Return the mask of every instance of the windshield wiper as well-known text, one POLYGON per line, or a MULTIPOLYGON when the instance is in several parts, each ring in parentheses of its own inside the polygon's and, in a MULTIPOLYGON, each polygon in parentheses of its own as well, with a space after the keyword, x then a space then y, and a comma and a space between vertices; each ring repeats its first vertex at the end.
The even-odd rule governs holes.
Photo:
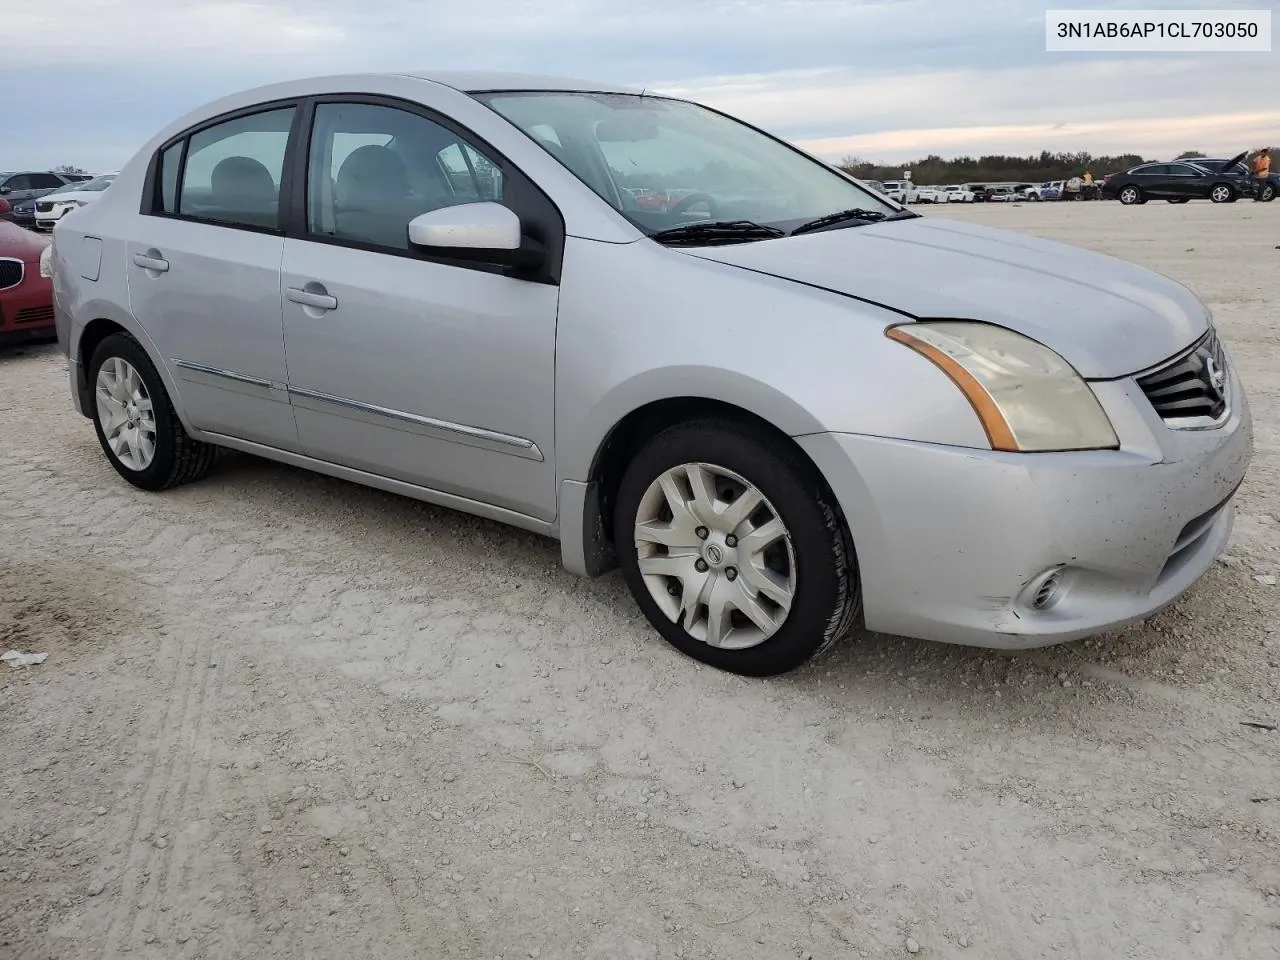
POLYGON ((862 221, 866 223, 873 223, 891 220, 914 218, 921 215, 910 211, 898 211, 891 213, 858 208, 854 208, 832 213, 809 221, 798 226, 791 231, 792 236, 849 221, 862 221))
POLYGON ((781 237, 785 235, 783 230, 746 220, 691 223, 666 229, 650 234, 651 238, 665 244, 723 244, 781 237))

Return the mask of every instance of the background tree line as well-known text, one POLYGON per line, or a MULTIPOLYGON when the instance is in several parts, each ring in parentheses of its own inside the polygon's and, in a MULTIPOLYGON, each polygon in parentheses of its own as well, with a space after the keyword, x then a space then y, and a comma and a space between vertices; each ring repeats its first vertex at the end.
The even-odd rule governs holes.
MULTIPOLYGON (((932 154, 918 160, 892 165, 877 164, 857 157, 846 157, 838 166, 860 179, 888 180, 901 179, 904 170, 910 170, 913 182, 926 185, 937 185, 972 182, 1041 182, 1066 179, 1089 172, 1098 180, 1110 173, 1116 173, 1147 161, 1141 155, 1096 156, 1086 152, 1075 153, 1042 151, 1039 155, 1026 156, 992 155, 946 159, 932 154)), ((1204 157, 1205 153, 1189 150, 1179 154, 1178 159, 1204 157)), ((1273 166, 1277 158, 1273 151, 1273 166)))

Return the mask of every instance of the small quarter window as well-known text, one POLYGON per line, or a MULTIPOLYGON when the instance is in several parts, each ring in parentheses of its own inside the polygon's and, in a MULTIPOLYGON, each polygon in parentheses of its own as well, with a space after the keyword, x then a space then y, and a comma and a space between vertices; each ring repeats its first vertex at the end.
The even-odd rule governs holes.
POLYGON ((180 141, 165 150, 162 155, 160 172, 161 184, 161 210, 166 213, 175 213, 177 209, 177 189, 183 148, 185 141, 180 141))

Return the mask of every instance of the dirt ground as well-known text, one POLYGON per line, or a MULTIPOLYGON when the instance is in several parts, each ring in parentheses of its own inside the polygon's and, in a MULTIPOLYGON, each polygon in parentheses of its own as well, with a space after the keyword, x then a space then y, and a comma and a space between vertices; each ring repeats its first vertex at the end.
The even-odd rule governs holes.
POLYGON ((508 528, 248 457, 228 456, 207 480, 160 496, 132 490, 109 469, 88 422, 72 413, 61 354, 45 346, 0 354, 0 647, 49 652, 43 666, 0 670, 0 957, 6 960, 318 958, 608 958, 952 958, 1252 958, 1280 956, 1280 730, 1280 588, 1261 582, 1280 574, 1280 206, 1076 203, 925 210, 1028 231, 1131 258, 1187 283, 1210 304, 1251 394, 1258 442, 1228 557, 1171 610, 1117 635, 1032 653, 1002 654, 865 635, 816 666, 764 683, 726 676, 681 658, 644 625, 617 575, 585 582, 560 571, 555 544, 508 528))

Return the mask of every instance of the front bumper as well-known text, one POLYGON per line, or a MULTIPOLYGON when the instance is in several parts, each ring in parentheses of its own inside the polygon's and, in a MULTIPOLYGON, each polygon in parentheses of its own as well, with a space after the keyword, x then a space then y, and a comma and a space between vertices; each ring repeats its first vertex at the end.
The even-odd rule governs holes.
POLYGON ((1246 399, 1233 372, 1231 379, 1232 414, 1220 428, 1200 431, 1173 431, 1160 421, 1132 380, 1094 385, 1121 438, 1121 450, 1047 454, 1011 454, 854 435, 818 434, 797 439, 827 478, 848 519, 859 561, 866 627, 881 632, 991 648, 1029 648, 1078 639, 1149 617, 1175 600, 1203 575, 1228 542, 1233 518, 1231 498, 1243 478, 1252 452, 1252 425, 1246 399), (1034 600, 1041 576, 1060 567, 1060 586, 1052 605, 1038 610, 1034 600))
POLYGON ((52 300, 52 288, 50 279, 39 276, 39 263, 26 263, 26 276, 18 286, 0 292, 0 344, 6 344, 52 338, 55 334, 52 300))

